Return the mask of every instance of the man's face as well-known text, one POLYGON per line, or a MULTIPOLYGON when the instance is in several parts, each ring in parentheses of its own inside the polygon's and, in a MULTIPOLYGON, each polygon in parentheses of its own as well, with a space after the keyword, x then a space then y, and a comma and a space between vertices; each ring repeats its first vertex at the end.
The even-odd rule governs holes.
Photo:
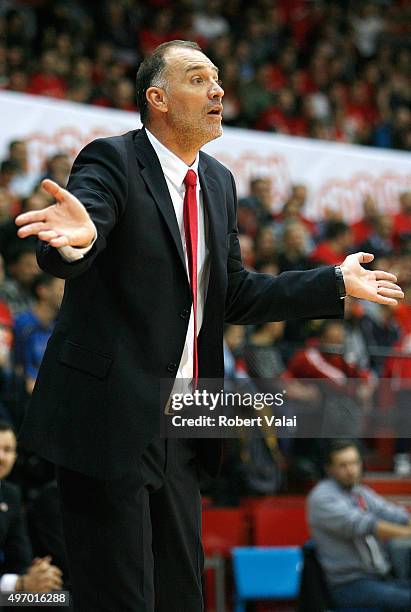
POLYGON ((14 433, 11 431, 0 431, 0 480, 4 479, 11 471, 14 465, 17 456, 16 451, 16 439, 14 433))
POLYGON ((177 136, 187 142, 188 146, 200 147, 222 134, 222 99, 224 92, 219 83, 217 69, 209 59, 200 51, 194 49, 174 47, 168 50, 165 57, 166 65, 164 72, 164 76, 167 82, 166 89, 167 119, 170 126, 177 136))
POLYGON ((328 475, 336 480, 342 487, 350 489, 354 486, 360 483, 362 472, 362 462, 358 450, 354 447, 348 447, 345 449, 332 453, 331 457, 331 461, 327 469, 328 475))

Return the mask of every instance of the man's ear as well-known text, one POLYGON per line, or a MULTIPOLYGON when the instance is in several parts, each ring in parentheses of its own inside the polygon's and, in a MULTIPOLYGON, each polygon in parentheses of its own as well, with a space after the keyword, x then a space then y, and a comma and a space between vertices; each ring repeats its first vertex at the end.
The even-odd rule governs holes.
POLYGON ((152 110, 156 110, 163 113, 167 112, 168 108, 168 103, 167 96, 165 90, 159 87, 154 86, 147 88, 146 94, 146 98, 152 110))

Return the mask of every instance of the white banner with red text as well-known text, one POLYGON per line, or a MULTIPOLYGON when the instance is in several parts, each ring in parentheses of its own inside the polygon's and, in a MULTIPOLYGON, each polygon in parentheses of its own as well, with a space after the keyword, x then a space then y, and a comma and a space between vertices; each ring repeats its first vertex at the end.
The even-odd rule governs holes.
MULTIPOLYGON (((361 216, 363 199, 368 193, 375 198, 381 211, 394 212, 398 211, 398 194, 411 189, 411 155, 405 152, 314 140, 234 128, 225 127, 223 136, 205 146, 204 150, 214 156, 229 168, 235 176, 239 197, 247 195, 250 179, 262 176, 271 178, 273 187, 273 211, 278 212, 289 195, 291 184, 305 184, 309 190, 305 215, 314 220, 322 218, 326 209, 341 211, 346 221, 352 223, 361 216)), ((141 127, 139 114, 18 93, 2 91, 0 95, 0 160, 6 159, 9 141, 25 138, 29 146, 31 170, 40 174, 44 169, 46 158, 56 152, 65 151, 73 157, 90 141, 98 137, 120 134, 141 127)))

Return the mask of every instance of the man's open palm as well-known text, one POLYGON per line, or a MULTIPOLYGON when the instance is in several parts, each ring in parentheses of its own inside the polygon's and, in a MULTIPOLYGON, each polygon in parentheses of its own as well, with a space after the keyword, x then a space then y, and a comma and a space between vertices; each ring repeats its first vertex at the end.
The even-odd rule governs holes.
POLYGON ((396 284, 397 279, 395 275, 381 270, 373 271, 363 268, 361 264, 366 263, 370 263, 374 258, 373 254, 359 252, 348 256, 341 265, 347 294, 353 297, 367 300, 387 305, 396 305, 398 299, 402 299, 404 296, 400 286, 396 284))
POLYGON ((19 215, 15 221, 20 228, 17 235, 21 238, 25 238, 31 235, 35 235, 41 240, 47 242, 52 246, 58 248, 66 246, 81 247, 89 247, 95 236, 95 227, 82 203, 74 196, 53 181, 47 179, 42 182, 42 187, 56 199, 56 203, 42 210, 32 211, 19 215))

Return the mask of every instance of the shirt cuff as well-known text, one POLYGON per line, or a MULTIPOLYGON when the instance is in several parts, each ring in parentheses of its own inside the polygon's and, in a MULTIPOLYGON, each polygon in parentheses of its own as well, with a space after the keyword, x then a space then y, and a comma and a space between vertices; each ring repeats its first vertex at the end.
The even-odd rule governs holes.
POLYGON ((0 592, 14 592, 15 590, 16 585, 18 577, 18 575, 16 574, 4 574, 0 579, 0 592))
POLYGON ((77 261, 81 259, 90 251, 94 244, 97 238, 97 231, 94 225, 94 230, 95 234, 92 242, 89 246, 81 248, 71 246, 67 246, 61 247, 57 249, 62 257, 64 259, 68 262, 72 262, 77 261))

